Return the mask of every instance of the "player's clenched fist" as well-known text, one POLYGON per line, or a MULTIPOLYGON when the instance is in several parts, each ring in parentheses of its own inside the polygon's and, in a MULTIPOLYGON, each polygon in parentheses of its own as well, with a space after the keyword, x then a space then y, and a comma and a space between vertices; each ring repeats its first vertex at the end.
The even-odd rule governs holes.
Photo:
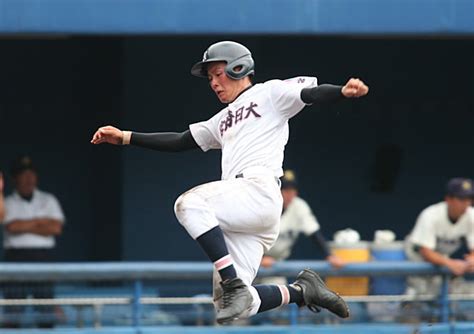
POLYGON ((359 97, 363 96, 367 94, 369 90, 368 86, 364 84, 365 83, 361 80, 356 78, 352 78, 348 80, 348 82, 343 87, 341 91, 344 96, 349 98, 354 97, 359 97))
POLYGON ((95 132, 91 141, 92 144, 96 144, 107 143, 118 145, 122 145, 123 141, 123 132, 119 129, 115 127, 111 126, 103 126, 105 127, 101 127, 95 132))

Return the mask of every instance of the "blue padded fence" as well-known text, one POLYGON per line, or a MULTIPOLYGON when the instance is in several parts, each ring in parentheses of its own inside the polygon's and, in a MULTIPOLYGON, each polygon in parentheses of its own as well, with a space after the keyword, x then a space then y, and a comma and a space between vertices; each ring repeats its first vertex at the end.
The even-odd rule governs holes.
MULTIPOLYGON (((123 327, 111 329, 103 333, 134 333, 139 328, 141 333, 153 333, 153 328, 144 326, 140 323, 142 308, 140 302, 144 292, 142 283, 148 280, 182 280, 211 279, 212 271, 212 265, 206 262, 134 262, 132 263, 52 263, 38 264, 18 263, 0 264, 0 282, 9 281, 21 282, 42 281, 67 282, 90 281, 133 281, 133 292, 130 292, 130 306, 132 310, 132 321, 133 327, 129 329, 123 327)), ((344 276, 441 275, 443 279, 443 284, 438 302, 441 323, 426 327, 422 325, 396 325, 396 329, 386 324, 382 325, 365 325, 364 333, 411 333, 415 330, 423 329, 422 333, 474 333, 474 324, 450 323, 450 297, 448 293, 448 282, 451 275, 445 268, 440 268, 427 263, 400 261, 376 261, 365 263, 354 263, 338 270, 334 269, 324 261, 290 261, 278 263, 270 269, 261 268, 259 276, 294 276, 303 268, 310 268, 318 272, 323 276, 344 276)), ((171 327, 159 327, 159 333, 211 333, 216 330, 211 327, 199 328, 179 327, 179 330, 171 327)), ((358 326, 353 324, 328 327, 318 326, 318 333, 345 333, 358 326)), ((255 327, 250 332, 261 333, 286 333, 285 328, 275 327, 265 332, 263 327, 255 327)), ((56 329, 56 333, 91 333, 92 329, 79 329, 69 330, 56 329)), ((300 325, 292 328, 291 333, 307 333, 311 332, 300 325)), ((235 333, 239 332, 238 328, 226 328, 224 332, 235 333)), ((34 333, 34 329, 30 331, 25 330, 21 333, 34 333)), ((104 331, 94 329, 95 334, 104 331)), ((245 327, 245 331, 249 332, 249 327, 245 327)))
POLYGON ((187 0, 0 0, 0 34, 46 34, 224 34, 327 34, 364 35, 369 34, 462 35, 474 33, 474 2, 469 0, 258 0, 203 0, 199 1, 187 0))
MULTIPOLYGON (((174 327, 150 327, 132 328, 134 327, 120 328, 84 329, 69 329, 67 330, 55 329, 53 334, 184 334, 212 334, 216 333, 223 334, 241 334, 245 333, 266 334, 343 334, 349 333, 366 334, 411 334, 415 333, 426 334, 472 334, 474 330, 474 323, 466 324, 423 324, 403 325, 399 324, 369 325, 353 325, 331 326, 324 325, 318 326, 300 326, 296 327, 284 326, 268 326, 250 327, 246 326, 242 327, 237 326, 233 327, 196 327, 192 328, 174 327)), ((22 330, 21 334, 44 334, 45 330, 22 330)), ((17 334, 20 332, 13 330, 2 330, 2 334, 17 334)))

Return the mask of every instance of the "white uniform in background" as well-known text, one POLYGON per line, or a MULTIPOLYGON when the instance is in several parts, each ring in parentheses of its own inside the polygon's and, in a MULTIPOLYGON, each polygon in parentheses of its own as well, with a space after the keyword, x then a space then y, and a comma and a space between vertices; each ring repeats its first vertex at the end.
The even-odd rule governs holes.
MULTIPOLYGON (((448 216, 448 210, 447 203, 443 201, 428 207, 421 212, 411 233, 406 239, 406 251, 407 257, 411 260, 420 261, 424 261, 423 257, 414 249, 417 247, 425 247, 440 253, 446 256, 450 256, 458 250, 462 245, 462 239, 465 239, 470 250, 474 250, 474 208, 470 207, 466 211, 458 220, 456 223, 452 223, 448 216)), ((441 276, 413 276, 408 278, 408 294, 432 294, 436 295, 440 292, 441 280, 441 276)))
MULTIPOLYGON (((317 79, 313 77, 299 77, 283 81, 273 80, 258 84, 245 91, 235 100, 209 120, 190 125, 191 134, 203 151, 222 149, 222 180, 198 186, 181 195, 175 203, 175 213, 181 224, 185 226, 190 235, 195 239, 218 224, 222 230, 238 276, 249 287, 255 278, 263 255, 273 244, 278 237, 282 202, 278 178, 283 175, 282 167, 285 147, 289 136, 288 120, 304 108, 305 104, 300 98, 302 88, 317 86, 317 79), (187 210, 182 210, 179 205, 185 201, 187 210)), ((260 299, 256 290, 250 286, 253 302, 248 316, 255 314, 260 306, 260 299)), ((216 301, 221 295, 219 274, 214 271, 214 297, 216 301)))
POLYGON ((466 239, 469 249, 474 249, 474 210, 472 207, 468 208, 464 214, 460 217, 456 223, 452 223, 448 216, 447 202, 441 202, 430 206, 423 210, 418 218, 414 228, 407 239, 408 245, 408 256, 412 259, 422 260, 422 256, 412 250, 416 246, 420 246, 428 248, 447 256, 450 256, 458 250, 462 245, 462 238, 466 239))
MULTIPOLYGON (((23 199, 16 191, 5 199, 5 213, 4 226, 15 220, 27 220, 43 218, 53 219, 64 222, 64 215, 60 205, 55 196, 49 193, 36 189, 33 193, 32 199, 30 201, 23 199)), ((54 236, 47 236, 31 233, 11 234, 4 230, 4 248, 8 249, 31 248, 54 248, 55 244, 55 240, 54 236)))
POLYGON ((310 207, 306 201, 299 197, 295 197, 288 206, 281 216, 280 231, 278 238, 274 245, 264 254, 272 257, 278 261, 286 260, 291 254, 292 248, 300 233, 309 236, 316 232, 321 228, 310 207))

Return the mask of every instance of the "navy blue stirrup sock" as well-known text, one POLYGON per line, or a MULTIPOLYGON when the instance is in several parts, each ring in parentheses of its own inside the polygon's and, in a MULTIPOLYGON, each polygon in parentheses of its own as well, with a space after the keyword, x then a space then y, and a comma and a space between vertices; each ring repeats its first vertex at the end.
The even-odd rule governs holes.
POLYGON ((228 251, 222 231, 218 225, 210 230, 199 236, 196 240, 212 262, 219 273, 223 281, 229 279, 237 277, 235 269, 233 265, 233 260, 228 251))
POLYGON ((257 313, 265 312, 265 311, 279 307, 282 303, 282 296, 279 287, 276 285, 257 285, 253 287, 257 290, 261 303, 257 313))
POLYGON ((286 287, 288 288, 290 296, 290 300, 289 303, 295 303, 299 305, 303 304, 304 303, 303 296, 301 289, 299 287, 295 287, 292 285, 287 285, 286 287))
POLYGON ((279 306, 291 303, 295 303, 300 304, 303 300, 302 293, 298 289, 293 287, 289 285, 257 285, 253 287, 257 290, 259 295, 261 302, 259 309, 257 313, 265 312, 265 311, 279 307, 279 306))

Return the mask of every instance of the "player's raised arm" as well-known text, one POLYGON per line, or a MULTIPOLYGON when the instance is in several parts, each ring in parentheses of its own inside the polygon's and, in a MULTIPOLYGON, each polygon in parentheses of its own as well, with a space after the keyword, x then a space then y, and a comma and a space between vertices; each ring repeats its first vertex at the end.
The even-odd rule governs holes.
POLYGON ((107 143, 117 145, 132 145, 160 151, 175 152, 190 150, 199 148, 192 136, 190 131, 188 130, 181 133, 168 132, 152 133, 141 133, 129 131, 124 131, 112 126, 105 126, 100 128, 95 132, 91 141, 92 144, 98 144, 107 143))
POLYGON ((327 84, 323 84, 316 87, 304 88, 301 92, 301 97, 302 101, 308 104, 336 101, 345 97, 348 98, 361 97, 367 94, 369 90, 368 86, 361 80, 356 78, 351 78, 344 86, 327 84))

